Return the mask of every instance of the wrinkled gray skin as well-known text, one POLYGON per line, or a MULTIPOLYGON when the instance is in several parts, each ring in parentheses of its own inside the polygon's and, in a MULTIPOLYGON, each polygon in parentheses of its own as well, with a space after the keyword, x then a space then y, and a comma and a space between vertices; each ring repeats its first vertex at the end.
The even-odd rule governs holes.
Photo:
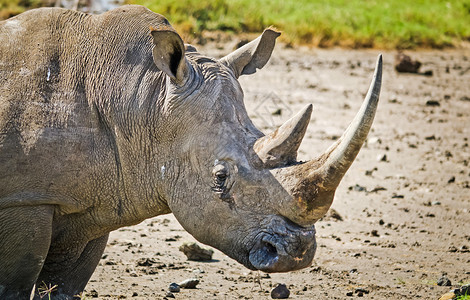
POLYGON ((185 46, 164 17, 138 6, 125 6, 101 15, 93 16, 73 11, 53 8, 33 10, 0 23, 0 299, 28 299, 34 285, 58 285, 53 299, 70 299, 82 291, 93 272, 104 250, 109 232, 121 227, 136 224, 150 217, 172 212, 183 226, 198 240, 217 248, 249 268, 272 272, 282 272, 303 268, 311 263, 316 249, 314 224, 330 206, 337 185, 362 145, 372 122, 380 87, 380 73, 364 105, 365 112, 352 122, 361 128, 343 136, 348 142, 338 142, 316 160, 306 163, 296 163, 296 152, 309 121, 312 107, 308 107, 273 134, 265 136, 252 125, 243 103, 243 93, 237 79, 241 75, 253 73, 269 60, 278 33, 269 29, 258 39, 220 60, 215 60, 201 55, 191 46, 185 46))

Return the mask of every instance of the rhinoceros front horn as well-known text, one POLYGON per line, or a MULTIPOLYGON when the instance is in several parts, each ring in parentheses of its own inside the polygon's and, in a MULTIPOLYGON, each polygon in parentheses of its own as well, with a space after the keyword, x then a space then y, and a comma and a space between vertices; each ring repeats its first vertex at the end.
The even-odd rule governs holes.
POLYGON ((302 112, 282 126, 273 134, 259 139, 255 146, 255 150, 263 161, 267 162, 267 167, 278 167, 271 171, 282 186, 293 196, 288 200, 281 201, 279 210, 281 214, 300 225, 311 225, 325 215, 332 203, 335 191, 344 175, 353 162, 364 142, 372 125, 377 107, 381 87, 382 67, 382 58, 380 54, 378 60, 371 86, 359 111, 341 138, 320 156, 316 159, 303 163, 292 163, 293 151, 297 151, 300 141, 304 134, 311 111, 311 105, 302 112), (280 148, 288 152, 284 161, 288 166, 282 167, 278 159, 269 161, 267 153, 280 148), (268 140, 276 140, 276 136, 278 140, 274 143, 268 140))

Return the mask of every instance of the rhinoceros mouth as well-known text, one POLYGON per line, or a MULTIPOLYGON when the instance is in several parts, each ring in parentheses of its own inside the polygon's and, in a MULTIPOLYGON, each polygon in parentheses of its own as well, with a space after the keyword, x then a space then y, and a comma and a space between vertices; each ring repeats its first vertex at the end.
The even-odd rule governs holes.
POLYGON ((309 266, 313 259, 316 249, 315 234, 315 230, 314 226, 306 228, 297 225, 285 220, 277 220, 271 223, 272 227, 259 234, 254 244, 249 253, 249 261, 253 268, 259 270, 266 272, 286 272, 301 269, 309 266))

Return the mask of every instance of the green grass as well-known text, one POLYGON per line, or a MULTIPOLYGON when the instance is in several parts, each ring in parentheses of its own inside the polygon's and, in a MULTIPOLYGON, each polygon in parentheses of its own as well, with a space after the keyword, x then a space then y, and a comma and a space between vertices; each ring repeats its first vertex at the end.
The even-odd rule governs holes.
MULTIPOLYGON (((314 0, 126 0, 130 3, 140 4, 166 16, 179 32, 188 38, 200 36, 204 31, 222 31, 232 33, 259 33, 265 28, 273 25, 283 32, 281 39, 285 42, 295 44, 304 44, 322 47, 339 46, 357 48, 371 47, 395 49, 426 48, 440 48, 457 46, 464 41, 470 41, 470 0, 314 0)), ((53 5, 54 0, 0 0, 0 20, 22 12, 27 9, 47 5, 53 5)))
POLYGON ((470 41, 470 0, 452 1, 430 0, 290 0, 146 0, 130 0, 130 2, 143 5, 166 16, 179 31, 196 36, 206 30, 212 31, 221 30, 235 33, 248 32, 259 32, 272 24, 283 32, 283 40, 288 43, 313 45, 322 47, 341 46, 357 48, 362 47, 397 48, 404 49, 422 47, 440 48, 457 45, 463 41, 470 41))
POLYGON ((0 0, 0 20, 6 19, 13 16, 23 12, 28 9, 52 4, 46 0, 0 0))

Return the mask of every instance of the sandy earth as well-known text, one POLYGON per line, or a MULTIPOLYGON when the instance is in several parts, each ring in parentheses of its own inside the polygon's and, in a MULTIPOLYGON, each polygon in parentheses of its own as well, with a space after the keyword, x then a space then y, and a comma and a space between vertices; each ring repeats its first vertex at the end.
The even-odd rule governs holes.
MULTIPOLYGON (((367 143, 339 186, 332 208, 342 217, 341 221, 330 217, 316 223, 318 250, 312 266, 297 272, 270 275, 250 271, 216 249, 212 262, 190 262, 177 248, 183 243, 194 240, 177 222, 171 214, 148 220, 134 227, 124 228, 112 233, 100 264, 86 288, 86 298, 115 299, 163 299, 170 283, 196 277, 201 281, 196 289, 184 289, 174 294, 177 299, 269 299, 272 288, 278 283, 285 283, 291 291, 290 299, 347 299, 359 297, 356 288, 363 288, 369 293, 363 293, 364 299, 437 299, 452 288, 436 285, 437 281, 444 272, 455 286, 470 282, 470 48, 461 50, 408 52, 412 57, 423 62, 422 71, 432 70, 433 76, 397 73, 393 68, 395 52, 384 52, 384 72, 381 98, 375 121, 367 143)), ((313 158, 324 150, 342 133, 357 111, 367 90, 379 51, 329 50, 299 48, 293 49, 278 45, 269 64, 255 75, 241 78, 247 108, 255 123, 265 132, 270 131, 308 103, 313 103, 315 108, 306 137, 300 150, 299 159, 313 158)), ((197 48, 202 52, 218 57, 232 50, 234 42, 224 48, 216 43, 197 48)))

